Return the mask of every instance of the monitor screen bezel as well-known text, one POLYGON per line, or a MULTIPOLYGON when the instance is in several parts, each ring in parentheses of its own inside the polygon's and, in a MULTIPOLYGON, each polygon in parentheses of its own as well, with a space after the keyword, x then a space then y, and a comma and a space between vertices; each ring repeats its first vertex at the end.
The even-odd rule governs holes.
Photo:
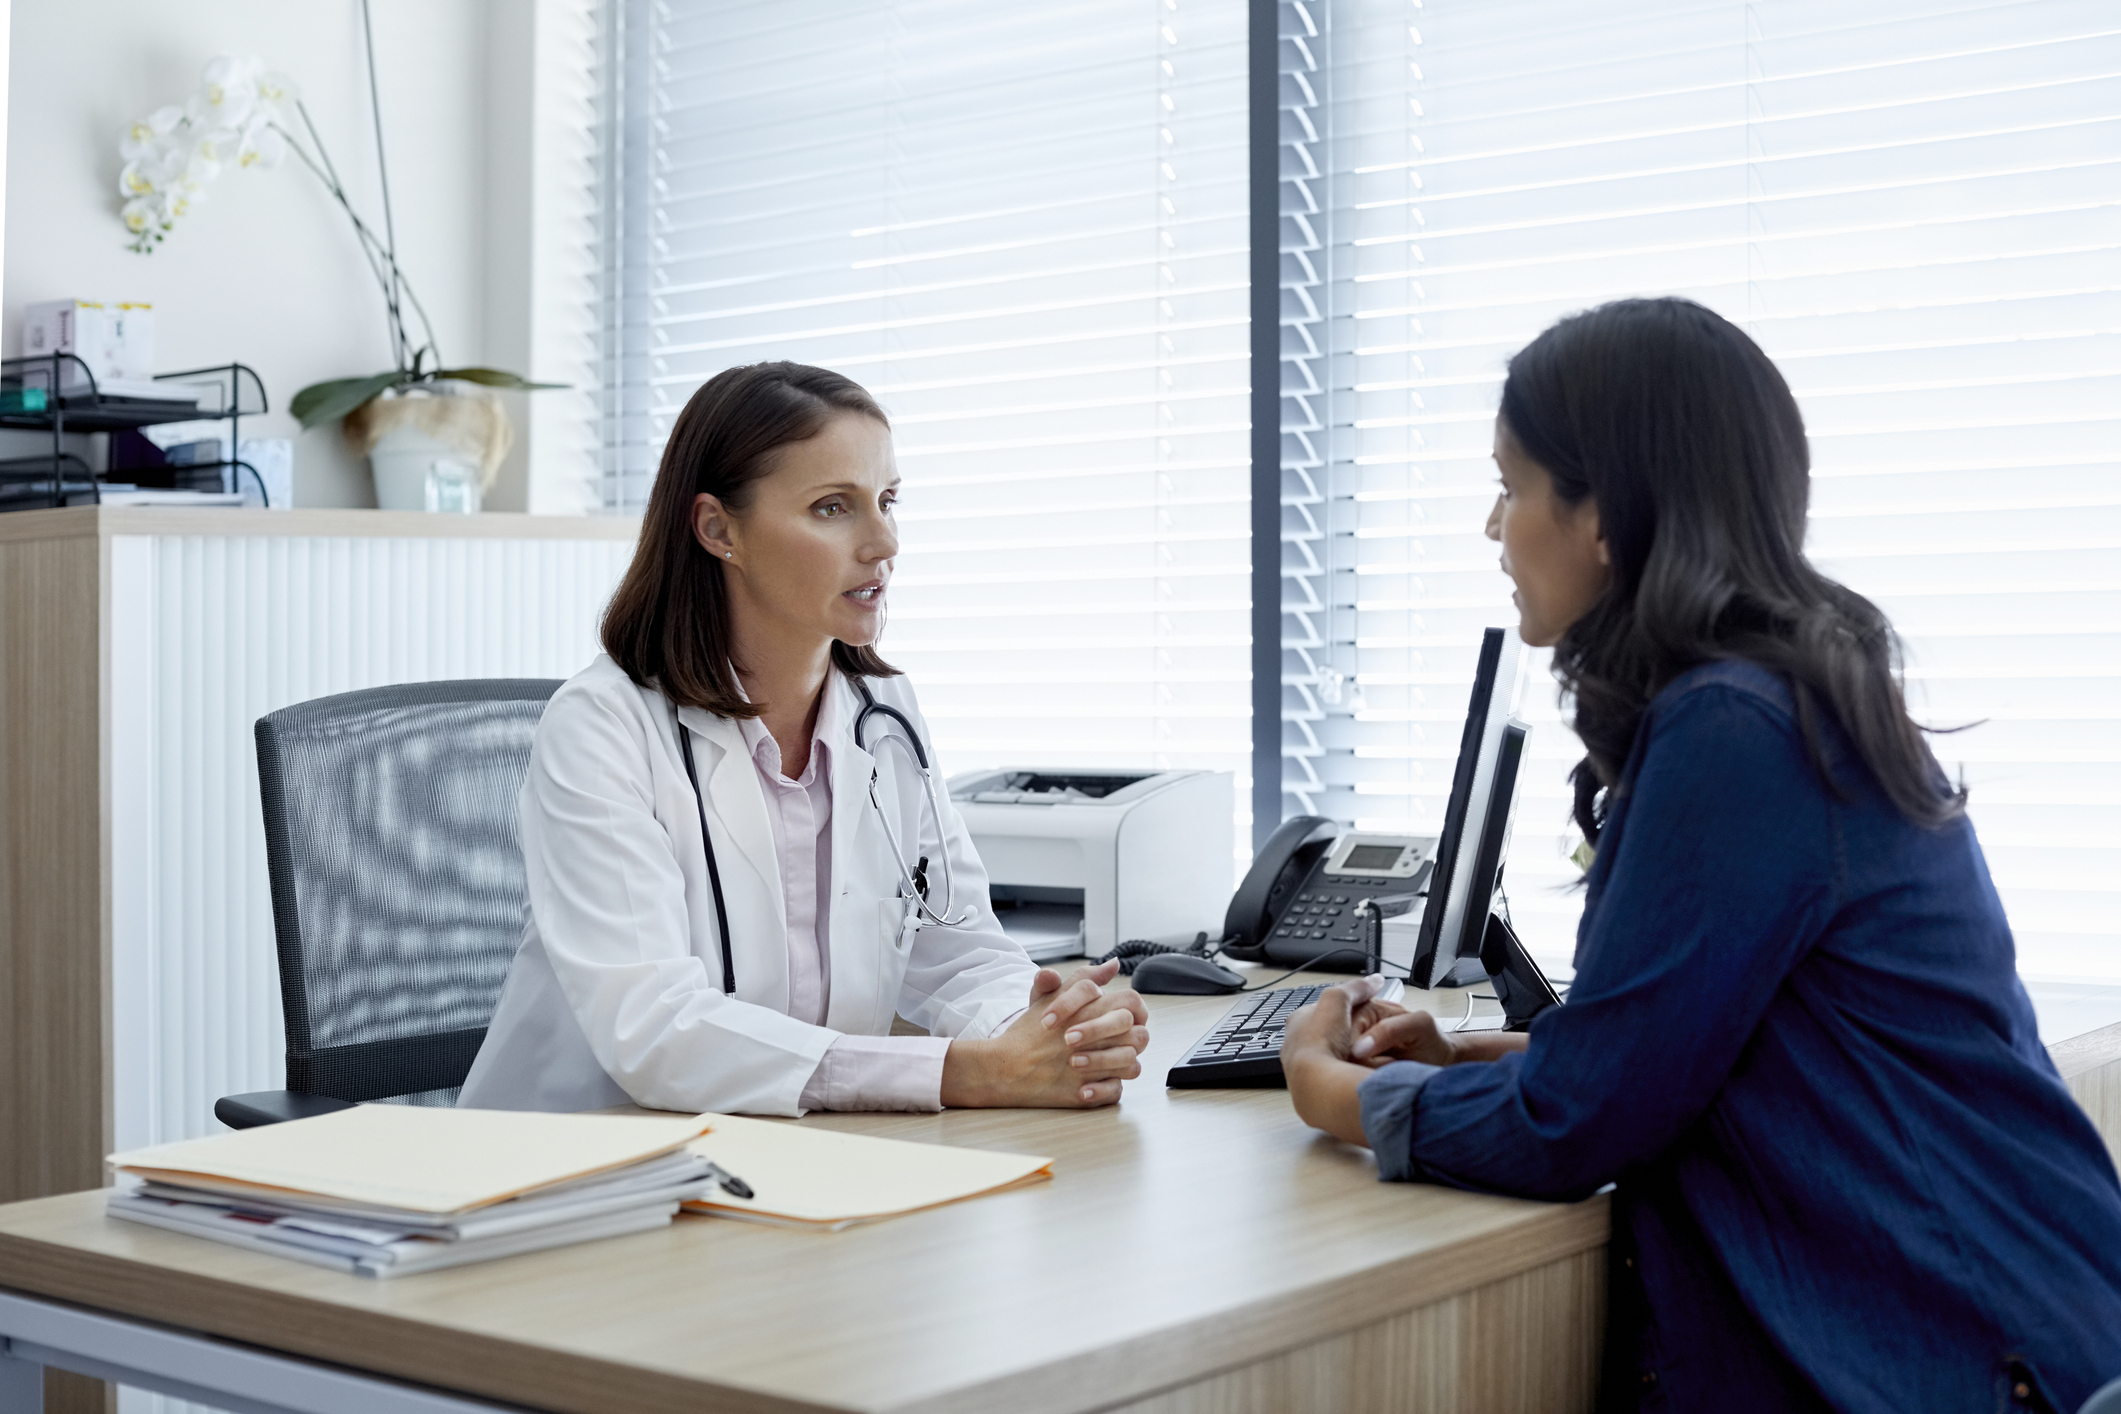
POLYGON ((1485 898, 1477 911, 1480 927, 1472 931, 1470 949, 1466 945, 1472 858, 1461 858, 1462 843, 1470 832, 1476 857, 1490 807, 1496 758, 1505 724, 1511 719, 1521 681, 1524 649, 1516 630, 1492 627, 1484 630, 1442 832, 1436 845, 1427 901, 1417 934, 1409 985, 1419 988, 1466 985, 1486 977, 1477 960, 1487 912, 1485 898))
POLYGON ((1479 956, 1486 939, 1490 911, 1505 868, 1513 825, 1517 792, 1529 727, 1513 716, 1506 721, 1498 741, 1487 810, 1468 879, 1467 905, 1461 912, 1457 957, 1479 956))

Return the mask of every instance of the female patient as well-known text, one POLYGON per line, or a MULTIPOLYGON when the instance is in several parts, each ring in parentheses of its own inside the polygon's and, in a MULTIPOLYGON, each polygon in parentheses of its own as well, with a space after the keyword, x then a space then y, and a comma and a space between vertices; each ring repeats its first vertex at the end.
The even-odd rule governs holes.
POLYGON ((1550 645, 1588 755, 1576 772, 1576 817, 1594 846, 1571 995, 1523 1035, 1441 1036, 1429 1015, 1369 1002, 1364 983, 1334 989, 1293 1025, 1282 1057, 1300 1116, 1376 1153, 1381 1175, 1539 1198, 1576 1199, 1615 1183, 1604 1408, 1954 1414, 2020 1409, 2070 1411, 2121 1368, 2121 1189, 2104 1146, 2047 1061, 2014 966, 2013 942, 1970 824, 1902 704, 1890 627, 1874 605, 1822 576, 1804 559, 1809 454, 1798 410, 1778 371, 1740 330, 1693 303, 1627 300, 1562 321, 1512 360, 1494 440, 1503 488, 1487 532, 1501 543, 1527 644, 1550 645))
POLYGON ((573 1110, 635 1102, 660 1109, 787 1114, 813 1109, 933 1109, 945 1105, 1088 1107, 1113 1103, 1147 1042, 1142 1001, 1129 990, 1104 991, 1116 963, 1063 979, 1035 967, 995 922, 981 865, 947 794, 929 795, 914 757, 933 748, 910 686, 875 652, 896 550, 898 478, 885 414, 859 386, 823 369, 774 362, 726 371, 700 388, 674 424, 630 567, 603 622, 604 655, 555 693, 538 727, 519 814, 530 901, 524 939, 459 1103, 474 1107, 573 1110), (933 1037, 889 1036, 895 1013, 924 1025, 933 1037))

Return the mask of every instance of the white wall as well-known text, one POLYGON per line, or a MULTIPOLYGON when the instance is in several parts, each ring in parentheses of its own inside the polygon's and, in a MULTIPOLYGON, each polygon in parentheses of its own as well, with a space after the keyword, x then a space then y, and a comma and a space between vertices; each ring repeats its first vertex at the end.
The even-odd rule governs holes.
MULTIPOLYGON (((307 506, 373 506, 366 468, 345 453, 333 428, 302 434, 284 410, 293 393, 313 381, 385 371, 390 363, 382 303, 346 221, 314 178, 292 160, 275 171, 228 169, 153 255, 128 252, 116 194, 119 134, 132 121, 191 92, 205 63, 219 52, 251 52, 294 77, 363 217, 382 222, 358 0, 50 0, 13 8, 8 100, 4 290, 0 290, 0 350, 18 354, 23 305, 63 297, 146 300, 155 305, 159 367, 168 370, 239 359, 260 371, 274 409, 257 435, 296 436, 296 503, 307 506)), ((497 363, 531 375, 532 332, 514 309, 529 297, 531 206, 525 65, 531 61, 537 0, 371 0, 400 260, 428 307, 444 357, 453 364, 497 363)), ((517 399, 518 448, 488 504, 496 509, 530 509, 523 409, 517 399)))

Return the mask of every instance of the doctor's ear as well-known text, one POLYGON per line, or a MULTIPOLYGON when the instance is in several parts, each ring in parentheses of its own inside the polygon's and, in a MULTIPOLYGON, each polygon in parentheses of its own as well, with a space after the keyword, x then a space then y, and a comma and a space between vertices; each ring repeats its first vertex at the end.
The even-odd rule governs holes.
POLYGON ((734 521, 718 497, 707 492, 695 496, 692 513, 693 533, 699 544, 717 559, 732 560, 735 554, 734 521))

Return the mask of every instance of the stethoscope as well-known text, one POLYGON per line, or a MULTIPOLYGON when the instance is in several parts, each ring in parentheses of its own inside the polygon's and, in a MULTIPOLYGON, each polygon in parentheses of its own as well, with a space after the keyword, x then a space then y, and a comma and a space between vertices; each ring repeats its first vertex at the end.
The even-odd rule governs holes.
MULTIPOLYGON (((943 902, 940 911, 930 904, 926 855, 910 865, 896 830, 877 796, 879 772, 873 768, 868 789, 869 800, 885 830, 900 877, 903 898, 910 900, 914 914, 922 923, 943 927, 958 927, 970 920, 973 911, 954 916, 954 889, 939 792, 923 743, 909 719, 897 709, 877 701, 862 678, 850 676, 850 682, 863 702, 851 730, 856 748, 875 754, 862 737, 872 715, 886 717, 886 733, 878 743, 895 742, 914 759, 934 819, 941 855, 943 902), (887 726, 896 723, 901 732, 890 733, 887 726)), ((695 797, 710 885, 717 915, 724 993, 735 994, 732 943, 716 854, 708 826, 688 728, 680 720, 677 730, 684 765, 695 797)))

